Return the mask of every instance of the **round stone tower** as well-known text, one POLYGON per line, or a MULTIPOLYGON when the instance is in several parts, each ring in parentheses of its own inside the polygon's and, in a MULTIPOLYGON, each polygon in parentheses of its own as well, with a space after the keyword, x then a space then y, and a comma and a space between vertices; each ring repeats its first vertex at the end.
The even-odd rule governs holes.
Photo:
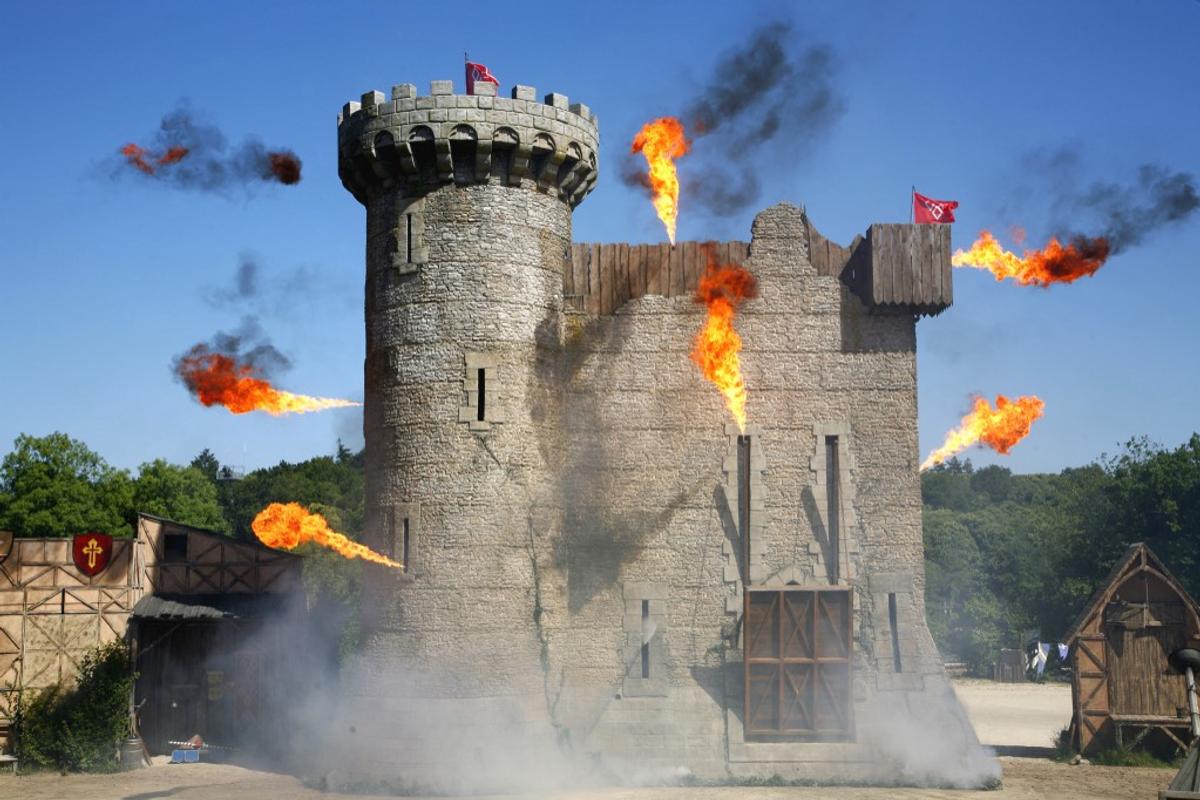
MULTIPOLYGON (((571 213, 597 180, 598 132, 589 108, 552 92, 539 102, 532 87, 516 86, 510 98, 496 97, 493 84, 477 83, 475 95, 455 95, 451 81, 432 81, 430 96, 419 96, 411 83, 393 87, 390 100, 376 90, 345 106, 338 122, 339 172, 343 184, 366 208, 365 363, 366 543, 406 563, 405 572, 368 566, 363 600, 367 663, 386 683, 387 702, 396 702, 398 712, 413 714, 414 703, 473 701, 471 730, 486 730, 489 703, 507 721, 535 727, 546 722, 539 568, 563 516, 547 469, 555 449, 546 409, 556 391, 550 351, 558 346, 563 272, 570 259, 571 213)), ((430 709, 441 725, 454 719, 453 705, 430 709)))

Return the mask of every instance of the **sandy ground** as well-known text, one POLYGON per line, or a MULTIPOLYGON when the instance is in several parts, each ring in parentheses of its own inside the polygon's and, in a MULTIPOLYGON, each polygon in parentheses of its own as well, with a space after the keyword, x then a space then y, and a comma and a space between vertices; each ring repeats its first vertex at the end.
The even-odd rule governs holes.
MULTIPOLYGON (((987 793, 947 790, 820 787, 643 788, 570 791, 526 796, 558 800, 693 800, 862 800, 974 798, 981 800, 1131 800, 1138 797, 1153 800, 1174 774, 1165 769, 1071 766, 1039 758, 1004 757, 1000 759, 1003 770, 1003 788, 987 793)), ((219 764, 170 765, 160 764, 145 770, 102 776, 0 775, 0 798, 23 800, 329 800, 349 796, 328 794, 304 787, 295 777, 219 764)), ((983 741, 1003 748, 1044 747, 1070 718, 1070 687, 964 681, 955 686, 983 741)))
POLYGON ((997 683, 990 681, 964 679, 955 682, 955 691, 960 701, 966 708, 982 743, 1003 748, 1024 747, 1052 747, 1060 731, 1069 724, 1072 714, 1070 685, 1065 683, 997 683))

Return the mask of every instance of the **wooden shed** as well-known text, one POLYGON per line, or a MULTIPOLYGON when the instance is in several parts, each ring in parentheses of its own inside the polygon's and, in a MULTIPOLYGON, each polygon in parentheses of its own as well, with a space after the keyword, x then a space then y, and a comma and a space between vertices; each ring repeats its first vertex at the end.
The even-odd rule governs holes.
MULTIPOLYGON (((74 681, 83 654, 92 646, 120 639, 131 643, 141 676, 135 693, 150 727, 163 732, 150 745, 161 751, 166 739, 189 726, 168 724, 174 718, 163 707, 180 707, 174 657, 167 659, 175 640, 193 630, 202 634, 198 648, 208 654, 213 631, 227 632, 232 642, 252 623, 278 611, 290 598, 301 597, 301 557, 267 548, 256 540, 234 538, 146 514, 138 514, 133 537, 114 539, 108 564, 99 574, 85 575, 73 561, 70 538, 19 538, 12 540, 0 562, 0 745, 5 745, 18 694, 74 681)), ((229 667, 208 668, 204 681, 235 680, 229 667)), ((192 653, 180 662, 200 676, 208 662, 192 653)), ((227 692, 204 687, 203 698, 216 697, 211 706, 215 710, 227 692)), ((258 646, 238 662, 243 673, 246 667, 263 648, 258 646)), ((237 690, 254 684, 246 677, 237 690)))
POLYGON ((1071 647, 1073 712, 1071 731, 1075 747, 1085 753, 1116 746, 1132 748, 1149 740, 1186 749, 1189 725, 1185 679, 1168 665, 1168 657, 1175 649, 1200 644, 1200 607, 1145 543, 1131 545, 1084 608, 1064 638, 1071 647))

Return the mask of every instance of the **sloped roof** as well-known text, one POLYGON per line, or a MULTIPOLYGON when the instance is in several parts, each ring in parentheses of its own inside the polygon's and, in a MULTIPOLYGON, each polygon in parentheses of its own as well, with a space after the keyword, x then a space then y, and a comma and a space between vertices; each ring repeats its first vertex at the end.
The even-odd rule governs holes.
POLYGON ((1098 614, 1120 585, 1134 573, 1144 571, 1158 574, 1185 602, 1194 617, 1200 617, 1200 605, 1195 601, 1152 550, 1141 541, 1130 545, 1120 559, 1116 562, 1106 578, 1100 584, 1061 640, 1065 643, 1072 644, 1088 621, 1098 614))
POLYGON ((145 595, 135 606, 132 612, 133 617, 141 619, 173 620, 188 621, 261 618, 282 610, 287 601, 285 596, 266 594, 213 594, 201 595, 169 594, 165 595, 145 595))
POLYGON ((269 547, 261 542, 256 536, 231 532, 225 532, 202 528, 138 510, 137 515, 139 519, 143 518, 181 529, 189 533, 195 533, 214 537, 241 545, 246 545, 282 556, 296 558, 304 558, 299 554, 269 547))

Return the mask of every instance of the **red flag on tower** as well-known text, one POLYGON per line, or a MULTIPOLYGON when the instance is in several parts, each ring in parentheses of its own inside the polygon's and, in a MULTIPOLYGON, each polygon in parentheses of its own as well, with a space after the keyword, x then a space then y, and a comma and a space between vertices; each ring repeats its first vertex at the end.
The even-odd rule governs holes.
POLYGON ((921 195, 913 190, 913 213, 915 224, 930 224, 951 223, 955 221, 953 210, 959 206, 958 201, 937 200, 921 195))
POLYGON ((478 63, 466 61, 466 86, 468 95, 474 94, 474 86, 476 82, 487 82, 499 86, 499 82, 497 78, 491 74, 486 66, 478 63))

